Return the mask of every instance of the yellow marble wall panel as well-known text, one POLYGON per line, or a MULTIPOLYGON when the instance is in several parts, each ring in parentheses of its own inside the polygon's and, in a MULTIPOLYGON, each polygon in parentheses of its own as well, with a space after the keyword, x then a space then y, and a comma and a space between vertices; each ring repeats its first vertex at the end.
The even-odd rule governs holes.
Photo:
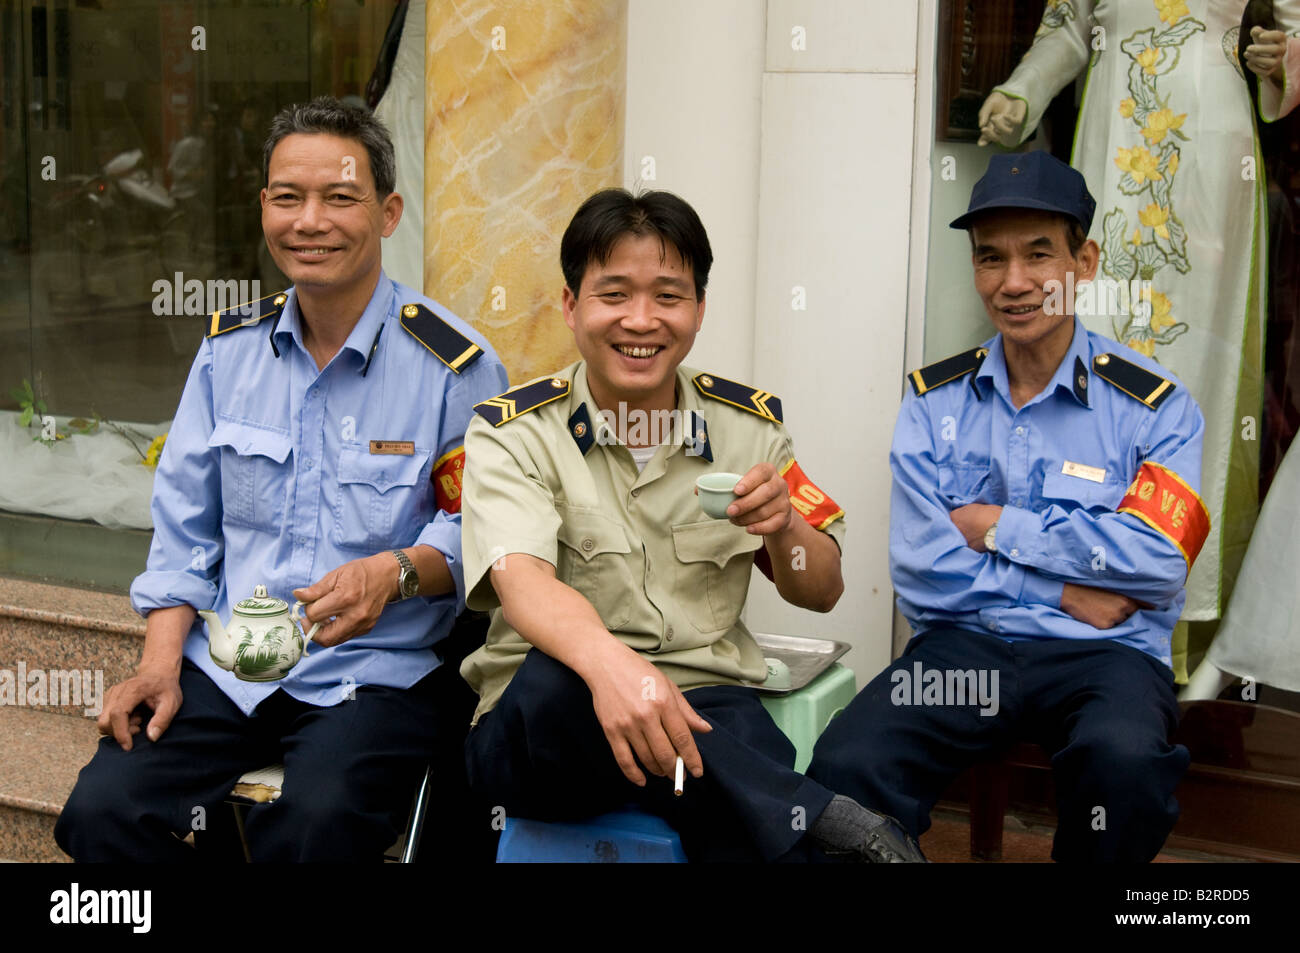
POLYGON ((429 0, 426 13, 425 291, 481 330, 501 355, 514 384, 553 371, 578 357, 561 315, 560 236, 579 205, 591 192, 621 184, 626 70, 626 0, 528 0, 513 2, 429 0))

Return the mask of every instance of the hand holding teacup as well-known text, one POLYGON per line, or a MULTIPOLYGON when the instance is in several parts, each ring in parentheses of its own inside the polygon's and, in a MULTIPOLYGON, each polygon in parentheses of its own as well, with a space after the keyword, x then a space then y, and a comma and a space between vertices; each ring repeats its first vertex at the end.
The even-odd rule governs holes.
POLYGON ((788 530, 793 523, 794 511, 789 499, 789 487, 774 465, 760 462, 742 476, 729 473, 708 473, 697 480, 696 491, 705 512, 714 518, 725 519, 755 535, 768 536, 788 530))

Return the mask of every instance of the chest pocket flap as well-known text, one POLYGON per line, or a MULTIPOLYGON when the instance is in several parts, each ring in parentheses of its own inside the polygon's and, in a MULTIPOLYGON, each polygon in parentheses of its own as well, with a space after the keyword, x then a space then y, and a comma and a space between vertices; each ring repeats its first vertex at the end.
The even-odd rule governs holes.
POLYGON ((260 456, 268 458, 278 464, 283 464, 291 451, 291 441, 287 434, 261 428, 230 420, 217 420, 213 432, 208 442, 209 447, 229 447, 239 456, 260 456))
POLYGON ((709 521, 676 525, 672 527, 675 551, 679 560, 684 563, 710 562, 722 570, 735 556, 756 550, 762 545, 762 538, 751 534, 725 520, 707 520, 709 521))
POLYGON ((242 422, 218 419, 208 442, 209 447, 220 450, 221 490, 224 519, 229 522, 271 532, 278 532, 287 504, 292 466, 287 464, 293 446, 288 434, 253 426, 242 422))
POLYGON ((1114 480, 1108 475, 1105 482, 1100 483, 1075 476, 1057 472, 1045 474, 1042 494, 1046 502, 1064 505, 1068 510, 1070 502, 1087 509, 1097 507, 1111 509, 1117 506, 1123 497, 1127 484, 1114 480))
POLYGON ((565 507, 557 536, 559 541, 579 555, 586 563, 601 554, 626 554, 631 552, 623 525, 595 511, 580 510, 573 507, 565 507))
POLYGON ((340 450, 337 481, 346 484, 366 484, 380 493, 385 493, 394 487, 415 485, 418 481, 423 467, 428 461, 429 453, 418 450, 412 455, 393 455, 371 454, 365 450, 353 447, 345 447, 340 450))

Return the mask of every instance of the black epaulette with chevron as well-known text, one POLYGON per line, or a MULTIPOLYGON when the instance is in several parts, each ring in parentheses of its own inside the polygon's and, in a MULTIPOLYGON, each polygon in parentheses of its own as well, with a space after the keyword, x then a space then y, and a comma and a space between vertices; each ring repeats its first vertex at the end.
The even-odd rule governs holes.
POLYGON ((767 391, 702 372, 693 378, 693 382, 702 395, 747 411, 775 423, 783 423, 782 405, 779 398, 767 391))
POLYGON ((498 427, 546 404, 567 396, 571 390, 569 381, 560 378, 543 378, 513 389, 475 405, 474 410, 493 426, 498 427))

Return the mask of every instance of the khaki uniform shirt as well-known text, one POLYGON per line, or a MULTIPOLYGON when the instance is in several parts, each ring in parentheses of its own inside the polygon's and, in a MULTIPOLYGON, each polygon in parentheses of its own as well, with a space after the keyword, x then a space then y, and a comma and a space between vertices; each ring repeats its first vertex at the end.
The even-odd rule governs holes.
MULTIPOLYGON (((792 443, 782 423, 702 395, 692 380, 698 372, 678 367, 677 442, 661 445, 641 472, 600 413, 587 385, 583 361, 554 375, 555 391, 564 395, 494 425, 477 414, 467 431, 462 513, 465 591, 469 608, 493 611, 485 646, 466 658, 460 672, 481 697, 474 721, 494 707, 531 646, 507 624, 489 576, 494 562, 513 553, 526 553, 555 565, 557 578, 586 597, 611 632, 650 661, 683 690, 709 685, 762 681, 767 676, 763 654, 739 618, 746 599, 755 554, 763 539, 727 521, 708 518, 694 494, 695 479, 708 472, 744 473, 763 460, 781 469, 794 458, 792 443)), ((844 521, 837 512, 819 526, 842 545, 844 521)))

